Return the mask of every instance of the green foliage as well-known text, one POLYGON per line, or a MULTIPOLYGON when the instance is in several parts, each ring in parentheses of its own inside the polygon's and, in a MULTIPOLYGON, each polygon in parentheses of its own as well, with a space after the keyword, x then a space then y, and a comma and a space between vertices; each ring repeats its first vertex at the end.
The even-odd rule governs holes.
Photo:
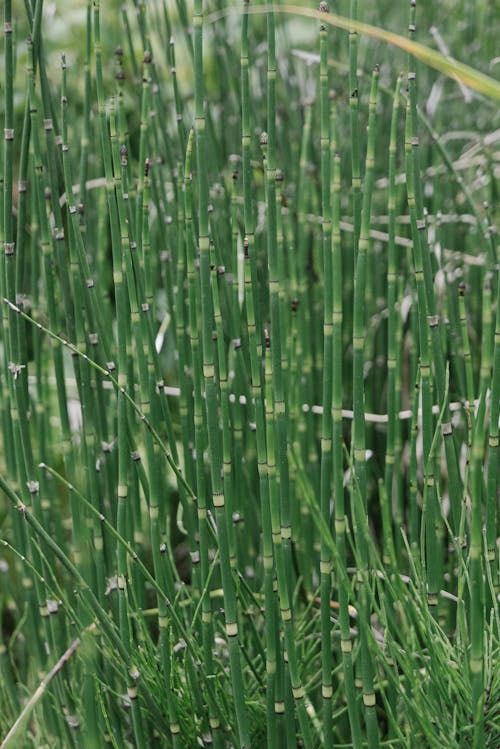
POLYGON ((495 46, 500 28, 491 2, 411 3, 409 10, 384 1, 365 8, 355 0, 334 9, 230 3, 226 8, 186 1, 89 4, 65 8, 5 0, 0 92, 4 137, 0 159, 0 526, 0 736, 3 747, 241 747, 497 748, 500 744, 499 493, 500 340, 498 115, 495 46))

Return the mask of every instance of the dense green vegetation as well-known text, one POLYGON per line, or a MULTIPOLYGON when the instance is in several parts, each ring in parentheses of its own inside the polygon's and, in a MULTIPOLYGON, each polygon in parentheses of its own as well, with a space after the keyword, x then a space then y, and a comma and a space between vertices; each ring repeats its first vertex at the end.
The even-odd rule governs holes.
POLYGON ((0 407, 1 419, 0 490, 0 738, 2 747, 213 747, 473 749, 500 748, 499 489, 500 346, 499 211, 498 13, 490 0, 411 4, 347 2, 312 10, 195 0, 74 4, 63 11, 37 0, 5 0, 0 92, 4 137, 0 155, 0 407))

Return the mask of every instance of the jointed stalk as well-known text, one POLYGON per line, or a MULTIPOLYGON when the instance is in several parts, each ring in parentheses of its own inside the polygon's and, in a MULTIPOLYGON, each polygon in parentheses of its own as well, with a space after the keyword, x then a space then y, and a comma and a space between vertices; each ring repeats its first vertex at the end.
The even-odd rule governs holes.
MULTIPOLYGON (((361 182, 358 115, 359 111, 359 100, 358 77, 357 73, 359 36, 356 30, 352 29, 349 32, 349 63, 350 117, 351 139, 350 143, 351 151, 351 170, 353 210, 354 242, 354 261, 356 264, 356 254, 359 239, 361 216, 361 182)), ((358 0, 350 0, 350 18, 357 22, 358 19, 358 0)))
POLYGON ((363 529, 368 510, 367 497, 365 423, 364 365, 365 325, 365 303, 367 255, 369 247, 369 235, 374 174, 376 109, 378 88, 379 70, 377 65, 373 73, 369 109, 368 137, 361 223, 358 249, 355 253, 356 259, 354 294, 353 339, 353 409, 354 413, 353 432, 354 471, 357 486, 353 492, 354 512, 357 529, 356 536, 356 543, 362 569, 359 574, 360 592, 361 666, 362 670, 363 692, 368 742, 369 747, 378 747, 378 733, 375 703, 373 665, 368 648, 367 634, 365 629, 369 624, 368 593, 368 548, 363 536, 363 529))
POLYGON ((497 282, 496 314, 495 321, 494 344, 492 360, 490 407, 489 436, 488 440, 489 454, 487 484, 487 519, 486 528, 488 555, 488 559, 491 569, 494 588, 497 595, 499 584, 498 559, 498 547, 496 542, 498 510, 499 473, 500 453, 499 425, 500 413, 500 283, 497 282))
POLYGON ((287 421, 284 382, 282 368, 281 331, 281 314, 279 292, 280 287, 276 208, 276 97, 275 92, 277 71, 275 49, 275 34, 274 15, 270 13, 267 19, 268 56, 267 61, 267 133, 260 137, 265 157, 264 161, 267 211, 267 242, 271 333, 266 344, 267 359, 271 356, 272 404, 270 391, 266 392, 266 417, 272 418, 273 428, 266 431, 270 488, 271 521, 276 563, 279 601, 292 690, 297 707, 300 724, 306 748, 313 746, 307 713, 309 708, 299 671, 290 595, 292 579, 291 554, 291 515, 287 447, 287 421), (276 491, 279 491, 279 508, 276 502, 276 491))
POLYGON ((254 220, 252 202, 252 169, 250 161, 250 149, 251 145, 248 28, 248 16, 244 15, 242 21, 241 50, 242 136, 243 188, 244 228, 244 272, 246 321, 250 355, 252 408, 255 415, 257 459, 262 529, 262 545, 264 581, 265 640, 266 654, 266 730, 268 747, 274 749, 279 745, 278 722, 284 706, 276 691, 276 683, 281 681, 284 667, 282 659, 277 657, 279 650, 277 603, 274 588, 275 574, 270 511, 264 399, 262 383, 262 350, 255 251, 254 220))
MULTIPOLYGON (((117 531, 122 537, 127 538, 128 516, 129 511, 128 498, 128 473, 130 462, 128 443, 127 405, 125 395, 127 384, 127 353, 130 349, 128 314, 124 275, 125 267, 120 238, 119 216, 114 188, 114 178, 111 148, 104 96, 100 26, 100 7, 99 0, 94 1, 94 48, 96 72, 96 84, 99 113, 99 122, 102 153, 106 182, 107 200, 110 222, 113 265, 113 276, 117 313, 117 346, 118 358, 117 369, 118 391, 118 416, 117 425, 118 459, 117 512, 117 531)), ((119 545, 117 549, 117 573, 120 635, 127 651, 129 649, 131 633, 128 617, 127 563, 123 547, 119 545)), ((137 703, 137 690, 134 684, 128 688, 133 690, 132 711, 135 735, 139 745, 143 744, 143 732, 141 719, 137 703)))
MULTIPOLYGON (((324 343, 323 366, 323 406, 321 448, 321 511, 326 525, 330 527, 330 507, 332 468, 332 418, 333 324, 332 230, 330 189, 331 185, 330 166, 330 120, 327 27, 322 25, 320 29, 320 95, 321 117, 321 157, 323 268, 324 272, 324 312, 323 329, 324 343)), ((329 549, 322 539, 320 568, 321 582, 321 618, 323 719, 324 741, 326 746, 331 746, 333 742, 332 713, 332 657, 330 611, 332 563, 329 549)), ((322 12, 329 13, 327 2, 322 2, 319 7, 322 12)))
POLYGON ((238 622, 235 587, 230 565, 229 542, 229 519, 226 512, 222 468, 218 408, 218 388, 216 378, 215 354, 212 333, 214 316, 210 287, 210 247, 208 217, 208 177, 206 171, 206 140, 204 104, 203 55, 203 0, 196 0, 193 19, 194 33, 195 99, 195 125, 198 180, 198 243, 200 255, 201 317, 204 385, 211 472, 211 487, 217 525, 225 609, 226 632, 230 656, 232 689, 237 719, 238 739, 241 749, 250 747, 250 740, 244 698, 244 685, 239 646, 238 622))
MULTIPOLYGON (((388 416, 387 439, 385 474, 385 484, 387 495, 387 501, 382 509, 383 520, 386 526, 385 537, 390 539, 390 547, 385 550, 384 561, 393 563, 392 532, 392 517, 394 471, 397 470, 395 445, 396 441, 396 431, 400 429, 397 418, 398 404, 396 385, 398 348, 399 310, 397 297, 400 264, 397 253, 395 241, 396 221, 396 186, 395 182, 396 172, 397 130, 402 74, 398 78, 394 95, 390 134, 389 157, 389 186, 388 205, 389 223, 388 232, 389 236, 388 251, 387 291, 388 322, 387 333, 388 346, 387 361, 387 408, 388 416)), ((396 545, 400 537, 399 528, 396 522, 396 545)))
MULTIPOLYGON (((417 288, 421 288, 419 295, 419 313, 423 315, 422 301, 425 295, 426 311, 426 325, 429 329, 429 337, 432 349, 437 398, 441 401, 445 390, 445 358, 443 350, 441 334, 441 323, 436 304, 430 255, 427 239, 422 190, 422 181, 420 176, 419 141, 417 130, 417 96, 415 67, 410 67, 415 61, 411 61, 408 76, 409 120, 411 147, 408 153, 412 160, 411 173, 414 203, 411 209, 412 236, 415 250, 415 268, 417 277, 417 264, 422 268, 422 276, 417 278, 417 288)), ((450 496, 452 503, 456 503, 462 492, 462 484, 459 472, 451 419, 451 413, 442 426, 450 488, 450 496)), ((411 38, 415 34, 416 0, 412 0, 410 10, 409 34, 411 38)), ((452 509, 452 517, 455 523, 458 516, 458 509, 455 505, 452 509)), ((441 581, 437 580, 431 587, 439 589, 441 581)), ((439 573, 439 564, 436 564, 436 577, 439 573)), ((434 504, 431 493, 431 503, 434 504)))
MULTIPOLYGON (((405 143, 408 204, 414 241, 413 247, 415 280, 418 304, 417 313, 418 334, 420 357, 421 392, 422 402, 422 431, 424 466, 433 471, 433 467, 427 460, 429 453, 433 429, 432 408, 432 388, 427 315, 427 304, 423 279, 424 275, 417 220, 416 207, 414 166, 412 155, 414 140, 412 136, 410 103, 408 99, 406 113, 406 124, 405 143)), ((436 524, 437 502, 433 472, 430 476, 424 475, 424 479, 427 489, 427 499, 424 516, 424 522, 427 553, 426 564, 428 579, 428 593, 429 605, 433 607, 437 606, 437 593, 439 589, 440 569, 436 556, 438 549, 436 533, 436 524)), ((414 76, 413 72, 408 76, 414 76)))
POLYGON ((332 347, 333 362, 332 377, 332 419, 333 423, 332 436, 333 490, 335 513, 335 539, 342 570, 338 577, 339 615, 340 622, 342 662, 350 727, 354 749, 362 749, 362 739, 359 714, 356 702, 353 662, 353 648, 349 617, 349 590, 345 582, 347 563, 346 536, 346 519, 343 479, 344 469, 342 405, 343 383, 343 350, 342 333, 343 311, 343 278, 340 221, 341 199, 340 166, 340 155, 336 153, 333 164, 332 233, 332 266, 333 284, 332 293, 333 297, 332 308, 333 336, 332 347))
MULTIPOLYGON (((199 552, 193 557, 194 568, 199 564, 201 585, 204 593, 202 601, 202 641, 206 672, 209 677, 214 673, 214 660, 213 656, 214 636, 211 604, 209 594, 210 588, 208 507, 203 455, 206 449, 206 418, 202 395, 202 359, 199 336, 199 322, 201 318, 201 307, 200 290, 195 268, 196 259, 195 255, 196 243, 192 223, 192 158, 194 131, 191 130, 188 137, 184 171, 184 204, 187 278, 188 286, 190 340, 193 371, 194 407, 194 436, 195 484, 197 491, 197 511, 199 542, 199 552)), ((220 719, 214 701, 208 698, 209 723, 215 746, 220 747, 222 742, 220 719)))

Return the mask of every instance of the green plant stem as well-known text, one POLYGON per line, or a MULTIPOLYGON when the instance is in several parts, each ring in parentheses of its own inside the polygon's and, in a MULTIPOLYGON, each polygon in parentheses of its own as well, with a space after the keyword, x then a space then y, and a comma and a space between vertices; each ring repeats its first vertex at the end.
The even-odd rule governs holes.
MULTIPOLYGON (((402 81, 402 73, 397 80, 394 96, 391 123, 389 151, 389 167, 388 208, 389 220, 388 231, 389 237, 388 250, 387 295, 388 318, 387 331, 388 350, 387 355, 387 409, 388 415, 386 460, 384 480, 388 500, 382 508, 382 514, 385 527, 384 537, 390 542, 384 552, 384 562, 394 564, 393 532, 391 524, 394 490, 394 474, 396 459, 396 433, 399 427, 397 415, 399 408, 399 401, 397 397, 397 380, 398 342, 399 316, 398 293, 398 282, 400 267, 395 241, 396 223, 396 183, 397 128, 400 102, 400 89, 402 81)), ((396 544, 400 537, 399 528, 396 523, 396 544)))
POLYGON ((290 597, 292 579, 291 556, 291 538, 292 534, 287 447, 287 420, 284 383, 282 367, 281 316, 279 289, 280 285, 276 209, 276 80, 277 72, 275 48, 275 28, 273 15, 269 13, 267 21, 268 54, 267 59, 267 135, 261 137, 261 144, 265 150, 265 179, 267 210, 267 242, 270 308, 270 336, 266 345, 267 359, 271 356, 272 403, 267 401, 271 398, 271 393, 266 393, 266 418, 272 418, 273 428, 266 431, 270 488, 271 521, 276 563, 279 602, 292 690, 297 708, 299 720, 306 748, 312 746, 308 712, 309 706, 300 677, 290 597), (279 509, 274 497, 279 490, 279 509))
POLYGON ((203 57, 203 0, 196 0, 193 19, 194 33, 195 99, 195 126, 198 181, 198 245, 200 253, 201 315, 204 384, 211 472, 211 487, 217 525, 224 599, 226 627, 231 666, 232 689, 235 706, 239 745, 242 749, 251 746, 245 706, 244 685, 239 646, 238 622, 235 590, 230 563, 229 540, 229 520, 226 509, 220 449, 220 437, 218 423, 218 391, 214 358, 214 344, 212 336, 213 310, 210 287, 210 247, 208 219, 208 177, 206 171, 206 138, 204 104, 203 57))
POLYGON ((353 645, 350 628, 349 613, 349 588, 346 584, 347 555, 346 542, 346 529, 347 523, 343 479, 344 472, 342 403, 343 383, 343 345, 342 336, 343 314, 343 276, 340 222, 341 200, 341 160, 338 152, 334 158, 333 168, 332 225, 332 263, 333 285, 332 319, 333 325, 332 416, 333 423, 332 438, 333 492, 335 515, 335 540, 338 550, 340 571, 336 571, 339 601, 339 613, 341 636, 342 665, 345 684, 350 729, 354 749, 362 749, 362 740, 359 712, 356 703, 353 662, 353 645))
POLYGON ((365 306, 367 253, 369 248, 369 232, 374 174, 376 109, 378 88, 379 70, 377 65, 373 74, 370 98, 366 165, 358 249, 355 253, 356 260, 354 291, 353 340, 353 445, 355 478, 358 489, 353 496, 355 520, 359 530, 356 536, 356 543, 362 567, 360 575, 360 587, 361 605, 360 618, 364 618, 361 627, 361 661, 363 688, 363 697, 369 747, 378 747, 378 734, 373 681, 373 666, 369 652, 365 627, 369 626, 369 616, 367 587, 368 583, 368 554, 361 530, 368 516, 366 465, 364 357, 366 315, 365 306))
MULTIPOLYGON (((414 166, 412 151, 414 140, 412 134, 410 101, 407 101, 405 143, 407 184, 408 203, 412 228, 414 259, 414 270, 418 304, 417 315, 420 362, 422 404, 422 429, 424 464, 432 470, 432 466, 427 459, 429 453, 432 430, 432 391, 427 318, 427 304, 424 285, 424 273, 417 221, 414 166)), ((437 590, 439 589, 440 565, 436 556, 438 549, 436 531, 437 500, 433 472, 431 476, 424 476, 424 483, 428 488, 424 519, 427 554, 426 567, 429 578, 429 604, 434 608, 437 604, 437 590)))
MULTIPOLYGON (((326 525, 330 527, 330 506, 332 471, 332 390, 333 358, 333 302, 332 245, 330 143, 330 115, 328 61, 328 39, 326 26, 320 25, 320 91, 321 123, 321 173, 322 195, 322 239, 324 282, 324 308, 323 331, 324 342, 323 365, 323 405, 321 447, 321 511, 326 525)), ((328 547, 323 540, 321 547, 320 575, 321 603, 322 679, 323 717, 324 744, 330 747, 333 743, 332 710, 332 652, 330 612, 332 563, 328 547)), ((329 11, 327 3, 322 3, 319 8, 326 13, 329 11)))

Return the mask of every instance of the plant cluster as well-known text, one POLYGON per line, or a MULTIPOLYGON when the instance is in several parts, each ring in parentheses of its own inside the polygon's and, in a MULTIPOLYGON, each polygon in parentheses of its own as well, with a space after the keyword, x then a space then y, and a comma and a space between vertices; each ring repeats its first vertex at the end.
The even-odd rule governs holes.
MULTIPOLYGON (((15 747, 200 747, 476 749, 500 748, 499 531, 500 307, 498 216, 498 84, 493 78, 499 22, 491 2, 463 0, 456 28, 423 25, 424 47, 415 38, 417 7, 365 9, 355 0, 334 16, 325 1, 316 9, 231 2, 224 10, 202 0, 126 2, 112 19, 97 0, 87 2, 84 41, 77 50, 56 48, 42 0, 29 0, 14 14, 11 0, 4 0, 1 100, 4 140, 0 155, 0 444, 1 532, 0 571, 0 736, 4 749, 15 747), (474 63, 478 71, 452 59, 450 50, 474 63), (122 44, 110 51, 107 31, 122 44), (394 34, 382 29, 390 14, 394 34)), ((422 1, 422 18, 433 23, 437 9, 422 1)))

